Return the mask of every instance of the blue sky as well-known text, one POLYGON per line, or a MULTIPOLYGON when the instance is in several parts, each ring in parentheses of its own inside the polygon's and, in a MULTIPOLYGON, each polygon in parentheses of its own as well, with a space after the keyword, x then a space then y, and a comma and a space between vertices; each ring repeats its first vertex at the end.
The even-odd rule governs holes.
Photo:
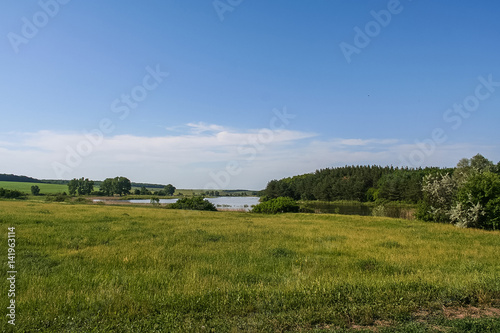
POLYGON ((500 2, 492 0, 478 2, 466 1, 395 0, 385 1, 237 1, 93 1, 44 0, 1 3, 0 9, 0 97, 0 173, 23 174, 44 179, 84 177, 100 179, 122 175, 138 182, 171 183, 180 188, 263 188, 270 179, 311 172, 319 168, 358 164, 425 166, 454 166, 460 158, 481 153, 496 163, 500 158, 500 111, 500 20, 500 2))

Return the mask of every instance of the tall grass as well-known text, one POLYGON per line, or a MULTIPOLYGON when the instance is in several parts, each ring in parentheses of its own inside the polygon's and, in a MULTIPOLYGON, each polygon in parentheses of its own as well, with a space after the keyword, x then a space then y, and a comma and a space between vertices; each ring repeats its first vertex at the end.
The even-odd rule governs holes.
MULTIPOLYGON (((0 201, 0 221, 2 228, 2 253, 6 253, 7 226, 15 226, 17 234, 18 296, 17 331, 89 332, 258 331, 304 330, 327 327, 348 328, 355 324, 369 326, 380 319, 399 325, 410 322, 417 311, 439 312, 442 306, 471 304, 479 306, 493 304, 500 298, 500 233, 457 228, 447 225, 375 217, 299 214, 264 216, 249 213, 180 211, 154 208, 0 201)), ((9 328, 4 317, 1 328, 5 331, 9 328)), ((3 296, 0 305, 5 309, 7 299, 3 296)))

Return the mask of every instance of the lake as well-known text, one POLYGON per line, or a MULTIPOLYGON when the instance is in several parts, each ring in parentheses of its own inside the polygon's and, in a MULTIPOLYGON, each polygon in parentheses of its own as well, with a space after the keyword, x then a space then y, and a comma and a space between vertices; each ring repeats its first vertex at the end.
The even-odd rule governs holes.
MULTIPOLYGON (((325 214, 359 215, 364 216, 369 216, 374 215, 374 211, 375 207, 372 205, 364 203, 348 203, 322 202, 308 201, 300 205, 301 207, 313 211, 314 213, 325 214)), ((405 207, 396 205, 387 204, 375 215, 395 218, 412 219, 414 218, 414 208, 405 207)))
MULTIPOLYGON (((218 210, 242 210, 247 211, 251 210, 252 206, 259 204, 259 197, 227 197, 223 197, 207 198, 205 199, 215 205, 218 210)), ((138 204, 149 204, 151 199, 137 199, 135 200, 124 200, 127 202, 138 204)), ((160 204, 169 204, 174 203, 179 199, 160 199, 160 204)))
MULTIPOLYGON (((374 206, 363 203, 335 203, 309 201, 301 203, 300 206, 308 211, 321 214, 335 214, 368 216, 373 215, 374 206)), ((233 210, 250 211, 254 205, 259 204, 259 197, 230 197, 224 196, 205 199, 214 204, 218 210, 233 210)), ((390 204, 385 206, 382 212, 379 212, 380 216, 384 216, 396 218, 413 219, 414 209, 396 206, 390 204)), ((126 202, 136 204, 150 204, 150 199, 134 199, 132 200, 116 200, 122 202, 126 202)), ((174 203, 179 199, 159 199, 160 204, 169 204, 174 203)), ((103 201, 98 198, 93 201, 103 201)))

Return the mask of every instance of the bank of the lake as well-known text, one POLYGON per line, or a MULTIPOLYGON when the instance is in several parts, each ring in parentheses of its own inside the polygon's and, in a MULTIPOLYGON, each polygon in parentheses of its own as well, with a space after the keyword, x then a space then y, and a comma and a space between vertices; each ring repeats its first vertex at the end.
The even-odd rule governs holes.
POLYGON ((382 216, 395 218, 414 219, 414 213, 416 209, 416 205, 412 204, 393 202, 378 203, 374 202, 341 201, 328 202, 326 201, 299 201, 300 206, 303 210, 318 214, 334 214, 349 215, 372 216, 382 216))
MULTIPOLYGON (((307 212, 319 214, 332 214, 349 215, 372 216, 382 216, 395 218, 414 219, 415 205, 395 202, 383 203, 348 201, 337 201, 333 202, 317 201, 298 201, 302 212, 307 212)), ((245 196, 237 197, 224 196, 220 197, 210 197, 205 199, 215 205, 218 210, 231 210, 250 211, 252 207, 258 204, 260 199, 259 197, 249 197, 245 196)), ((133 199, 125 198, 121 199, 115 198, 108 198, 104 199, 98 198, 93 198, 94 202, 102 201, 109 204, 137 204, 142 205, 147 204, 151 204, 151 195, 146 198, 142 197, 136 197, 133 199)), ((170 204, 175 203, 179 198, 159 198, 159 204, 170 204)))
MULTIPOLYGON (((222 197, 205 198, 210 202, 219 210, 229 210, 250 211, 252 207, 259 203, 259 197, 241 196, 236 197, 226 196, 220 196, 222 197)), ((123 204, 127 203, 134 204, 151 204, 151 196, 147 197, 149 198, 116 200, 117 198, 115 200, 96 198, 92 199, 95 203, 101 201, 106 203, 117 204, 123 204)), ((166 199, 162 198, 159 198, 159 204, 171 204, 177 202, 178 198, 170 198, 166 199)))

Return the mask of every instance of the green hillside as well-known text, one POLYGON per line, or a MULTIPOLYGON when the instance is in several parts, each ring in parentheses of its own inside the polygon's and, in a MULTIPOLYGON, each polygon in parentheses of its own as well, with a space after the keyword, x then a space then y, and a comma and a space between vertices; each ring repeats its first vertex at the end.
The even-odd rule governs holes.
POLYGON ((69 188, 65 185, 53 184, 38 183, 24 182, 14 182, 0 181, 0 188, 12 190, 18 190, 27 193, 31 193, 31 186, 37 185, 41 190, 40 193, 43 194, 58 193, 63 192, 67 192, 69 188))

